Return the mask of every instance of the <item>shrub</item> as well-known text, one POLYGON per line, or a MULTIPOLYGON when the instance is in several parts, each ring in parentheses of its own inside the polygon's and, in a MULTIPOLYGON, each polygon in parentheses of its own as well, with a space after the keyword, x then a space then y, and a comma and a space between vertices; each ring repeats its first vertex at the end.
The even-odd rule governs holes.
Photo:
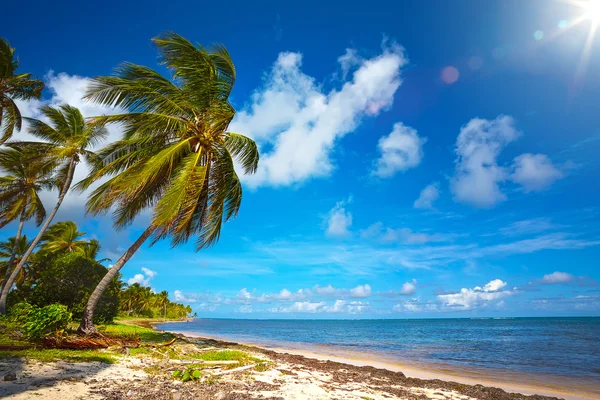
MULTIPOLYGON (((44 261, 44 266, 40 266, 35 286, 31 290, 27 297, 28 301, 32 304, 41 307, 56 303, 65 304, 76 319, 81 318, 88 299, 94 289, 107 272, 107 268, 94 260, 78 254, 67 254, 44 261)), ((119 294, 122 284, 118 279, 114 279, 101 298, 94 314, 94 322, 99 324, 110 323, 118 313, 119 303, 119 294)))
POLYGON ((22 302, 17 304, 10 308, 10 312, 8 316, 9 320, 13 322, 18 322, 16 323, 24 324, 28 320, 29 316, 34 309, 32 305, 26 302, 22 302))
POLYGON ((52 334, 58 335, 62 335, 67 326, 71 322, 72 316, 65 305, 59 304, 53 304, 40 308, 32 307, 28 315, 27 320, 23 326, 23 333, 28 340, 39 341, 45 337, 52 334))

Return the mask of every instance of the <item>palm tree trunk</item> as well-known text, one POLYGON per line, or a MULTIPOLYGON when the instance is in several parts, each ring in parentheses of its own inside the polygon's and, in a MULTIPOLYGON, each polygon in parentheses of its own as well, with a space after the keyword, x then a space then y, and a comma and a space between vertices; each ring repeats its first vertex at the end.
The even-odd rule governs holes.
POLYGON ((4 286, 7 281, 8 282, 17 253, 19 245, 19 239, 20 239, 24 223, 26 208, 25 204, 21 213, 18 229, 16 234, 11 256, 8 263, 4 278, 0 287, 0 294, 4 286))
POLYGON ((51 213, 47 217, 38 234, 33 241, 10 276, 8 281, 6 281, 2 290, 0 297, 0 314, 6 314, 6 303, 9 292, 16 278, 35 248, 52 221, 64 199, 71 185, 76 164, 75 158, 71 158, 65 182, 62 188, 55 206, 51 213))
POLYGON ((151 224, 142 234, 127 250, 121 257, 109 270, 100 282, 96 287, 88 300, 86 307, 83 314, 82 320, 78 329, 78 332, 86 335, 95 333, 97 331, 93 324, 93 315, 96 307, 102 295, 105 291, 110 283, 118 274, 121 269, 125 264, 141 246, 154 231, 157 228, 151 224))

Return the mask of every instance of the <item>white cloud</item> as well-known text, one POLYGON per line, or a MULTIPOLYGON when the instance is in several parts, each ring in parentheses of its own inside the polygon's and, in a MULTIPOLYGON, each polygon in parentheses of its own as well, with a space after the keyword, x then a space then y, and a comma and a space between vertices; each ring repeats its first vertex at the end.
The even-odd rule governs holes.
POLYGON ((321 295, 329 295, 336 294, 340 292, 340 290, 335 288, 330 284, 328 286, 322 287, 318 285, 313 286, 313 291, 318 294, 321 295))
POLYGON ((521 235, 532 234, 540 232, 552 230, 562 227, 563 226, 552 223, 549 218, 535 218, 531 219, 523 220, 512 223, 509 225, 500 229, 501 233, 506 236, 517 236, 521 235))
POLYGON ((252 306, 248 305, 243 305, 239 307, 238 310, 239 313, 253 313, 253 309, 252 306))
POLYGON ((326 234, 328 237, 339 238, 347 237, 350 233, 349 229, 352 224, 352 214, 345 209, 345 205, 352 200, 347 201, 349 202, 344 201, 338 202, 335 207, 330 210, 329 215, 326 222, 326 234))
POLYGON ((419 297, 406 300, 401 303, 397 304, 392 307, 392 311, 397 312, 427 312, 438 311, 439 309, 438 305, 430 301, 422 302, 419 297))
POLYGON ((328 312, 338 313, 345 312, 346 310, 346 301, 342 300, 336 300, 333 306, 329 307, 326 307, 325 311, 328 312))
POLYGON ((515 127, 513 119, 509 116, 500 116, 493 120, 474 118, 462 127, 456 143, 456 152, 458 156, 455 173, 451 181, 451 188, 456 201, 469 204, 478 207, 489 208, 506 199, 506 195, 500 190, 499 183, 508 179, 508 174, 504 168, 498 165, 497 158, 504 147, 509 143, 517 139, 521 134, 515 127))
POLYGON ((534 154, 526 153, 515 158, 513 163, 511 179, 515 182, 523 186, 523 189, 526 193, 548 189, 555 181, 564 177, 564 173, 555 166, 547 155, 541 154, 534 154))
POLYGON ((141 269, 144 274, 150 279, 154 278, 157 274, 157 272, 155 271, 153 271, 145 267, 142 267, 141 269))
POLYGON ((157 274, 157 272, 144 267, 141 268, 142 272, 142 273, 135 274, 134 276, 127 281, 128 285, 132 285, 136 283, 137 283, 143 286, 149 286, 150 284, 151 279, 155 277, 157 274))
POLYGON ((371 296, 371 289, 370 285, 366 284, 364 285, 359 285, 354 288, 350 290, 350 295, 353 297, 362 298, 371 296))
POLYGON ((400 68, 407 63, 403 49, 395 44, 384 46, 381 55, 361 61, 347 52, 341 59, 342 68, 350 69, 350 62, 359 62, 350 80, 345 81, 339 89, 324 90, 315 79, 301 71, 302 55, 298 53, 281 53, 266 78, 264 86, 252 95, 252 103, 236 115, 230 129, 247 135, 257 140, 261 148, 261 160, 257 173, 243 178, 246 183, 254 187, 270 185, 281 186, 302 182, 310 178, 328 176, 334 167, 330 157, 337 141, 357 128, 365 116, 374 116, 391 106, 396 91, 401 84, 400 68))
POLYGON ((576 279, 574 275, 568 274, 570 273, 556 271, 550 274, 544 275, 540 282, 544 284, 554 284, 567 283, 572 281, 576 279))
POLYGON ((421 192, 418 199, 414 203, 414 208, 423 209, 433 209, 433 203, 439 198, 440 192, 439 186, 439 182, 435 182, 425 187, 421 192))
POLYGON ((185 296, 181 290, 174 290, 173 294, 176 302, 187 303, 193 303, 197 302, 197 299, 190 297, 185 296))
POLYGON ((405 282, 402 286, 399 292, 399 294, 404 295, 412 295, 416 292, 417 286, 416 288, 417 280, 413 278, 412 282, 405 282))
POLYGON ((366 302, 359 301, 355 301, 347 304, 347 312, 351 314, 358 314, 363 313, 371 309, 370 303, 366 302))
POLYGON ((345 54, 339 57, 338 60, 342 70, 342 80, 345 80, 347 76, 351 69, 361 64, 363 60, 358 54, 357 49, 347 48, 345 54))
POLYGON ((499 279, 495 279, 484 285, 483 290, 485 292, 495 292, 500 290, 504 288, 507 284, 501 280, 499 279))
POLYGON ((419 136, 416 130, 401 123, 396 123, 393 128, 392 132, 387 136, 380 138, 378 145, 378 149, 380 153, 380 157, 375 161, 372 175, 382 178, 388 178, 399 172, 405 171, 419 165, 423 157, 423 152, 422 148, 427 139, 419 136))
POLYGON ((489 302, 497 300, 513 295, 515 292, 508 290, 502 290, 507 284, 499 279, 495 279, 488 283, 482 288, 478 286, 472 289, 462 288, 459 293, 437 295, 437 298, 445 307, 456 308, 464 310, 469 310, 481 307, 487 305, 489 302))
POLYGON ((313 302, 305 301, 303 302, 296 302, 289 307, 279 308, 277 312, 296 313, 314 313, 322 310, 326 303, 324 302, 313 302))
POLYGON ((409 228, 399 228, 395 229, 391 228, 385 228, 381 222, 378 222, 371 225, 367 228, 361 231, 361 237, 364 239, 374 239, 386 243, 391 243, 398 242, 404 244, 424 244, 432 242, 439 242, 450 241, 456 236, 451 234, 444 234, 434 233, 432 234, 420 232, 416 232, 409 228))

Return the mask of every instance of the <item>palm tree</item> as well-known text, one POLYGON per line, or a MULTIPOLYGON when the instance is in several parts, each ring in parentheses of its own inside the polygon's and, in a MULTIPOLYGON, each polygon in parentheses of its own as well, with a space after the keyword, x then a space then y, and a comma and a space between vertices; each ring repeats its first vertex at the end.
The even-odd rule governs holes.
POLYGON ((53 165, 40 159, 32 160, 32 156, 19 147, 7 148, 0 151, 0 171, 4 174, 0 178, 0 228, 15 220, 19 220, 17 231, 13 243, 14 247, 7 263, 4 276, 0 290, 1 291, 11 274, 17 252, 17 246, 23 243, 20 239, 24 223, 34 217, 38 227, 47 215, 44 206, 38 194, 42 189, 52 189, 56 182, 51 176, 53 165))
POLYGON ((107 136, 107 131, 102 124, 90 124, 86 122, 81 113, 77 108, 67 105, 63 105, 57 108, 49 106, 43 107, 41 111, 53 126, 36 119, 28 119, 30 126, 30 133, 46 141, 44 142, 22 142, 14 144, 33 150, 54 162, 57 167, 56 178, 60 185, 60 190, 57 203, 42 225, 39 232, 20 262, 15 268, 2 290, 0 298, 0 314, 5 314, 7 296, 15 278, 39 242, 52 221, 71 186, 75 169, 78 163, 83 159, 91 166, 99 162, 96 154, 89 150, 95 146, 100 141, 107 136))
POLYGON ((0 37, 0 145, 4 144, 12 135, 15 128, 19 131, 22 125, 22 119, 21 114, 14 100, 22 100, 39 99, 44 86, 43 82, 38 80, 32 79, 31 74, 16 74, 19 65, 19 61, 14 55, 14 50, 6 40, 0 37))
POLYGON ((95 332, 92 320, 96 304, 109 283, 144 242, 152 235, 155 241, 170 235, 173 246, 186 242, 191 235, 198 234, 197 249, 210 246, 218 241, 223 222, 237 215, 241 204, 242 188, 234 167, 234 157, 248 174, 256 171, 259 156, 257 146, 250 138, 226 131, 236 111, 228 101, 235 79, 235 68, 225 47, 218 45, 211 51, 195 45, 175 33, 169 33, 153 39, 159 50, 162 62, 172 73, 172 80, 147 67, 126 63, 117 68, 115 76, 94 78, 85 98, 104 104, 109 104, 125 108, 128 113, 96 118, 97 123, 120 123, 124 128, 124 138, 106 147, 100 154, 104 161, 79 185, 83 189, 104 176, 113 176, 91 193, 87 203, 87 210, 93 214, 106 213, 115 205, 114 221, 117 228, 126 227, 144 209, 153 208, 151 224, 111 268, 90 296, 79 330, 82 334, 95 332))
POLYGON ((50 226, 42 236, 41 241, 43 243, 40 247, 39 252, 43 254, 61 252, 71 252, 83 254, 90 243, 85 240, 77 240, 87 233, 79 231, 75 222, 69 221, 55 223, 50 226))
POLYGON ((159 309, 163 311, 163 318, 167 317, 166 316, 167 307, 170 302, 168 297, 168 293, 167 291, 163 291, 156 295, 156 305, 159 309))
MULTIPOLYGON (((9 237, 6 241, 0 242, 0 257, 3 259, 0 263, 0 271, 3 271, 6 276, 6 271, 10 271, 14 262, 19 262, 22 256, 26 251, 30 243, 27 239, 27 235, 23 235, 18 238, 16 237, 9 237)), ((26 273, 26 268, 23 268, 20 272, 15 281, 18 285, 25 281, 26 273)))
MULTIPOLYGON (((100 251, 102 247, 97 239, 91 239, 85 243, 85 245, 82 250, 82 254, 86 257, 94 260, 97 258, 100 251)), ((110 258, 102 258, 104 259, 96 260, 99 262, 111 261, 110 258)))

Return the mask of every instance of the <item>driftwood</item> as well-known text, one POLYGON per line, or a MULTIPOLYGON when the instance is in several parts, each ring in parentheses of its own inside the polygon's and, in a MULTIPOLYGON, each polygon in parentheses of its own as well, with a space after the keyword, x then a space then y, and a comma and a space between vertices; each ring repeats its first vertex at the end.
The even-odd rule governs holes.
POLYGON ((239 361, 235 360, 210 361, 200 360, 168 360, 169 363, 178 364, 191 364, 212 365, 228 365, 239 364, 239 361))
POLYGON ((229 370, 225 370, 211 374, 211 375, 215 376, 228 374, 242 371, 250 369, 255 367, 257 365, 255 364, 250 364, 252 365, 248 365, 236 368, 229 370))
POLYGON ((174 338, 168 342, 165 343, 153 344, 140 345, 139 347, 145 347, 154 348, 161 347, 165 347, 173 345, 178 338, 174 338))

